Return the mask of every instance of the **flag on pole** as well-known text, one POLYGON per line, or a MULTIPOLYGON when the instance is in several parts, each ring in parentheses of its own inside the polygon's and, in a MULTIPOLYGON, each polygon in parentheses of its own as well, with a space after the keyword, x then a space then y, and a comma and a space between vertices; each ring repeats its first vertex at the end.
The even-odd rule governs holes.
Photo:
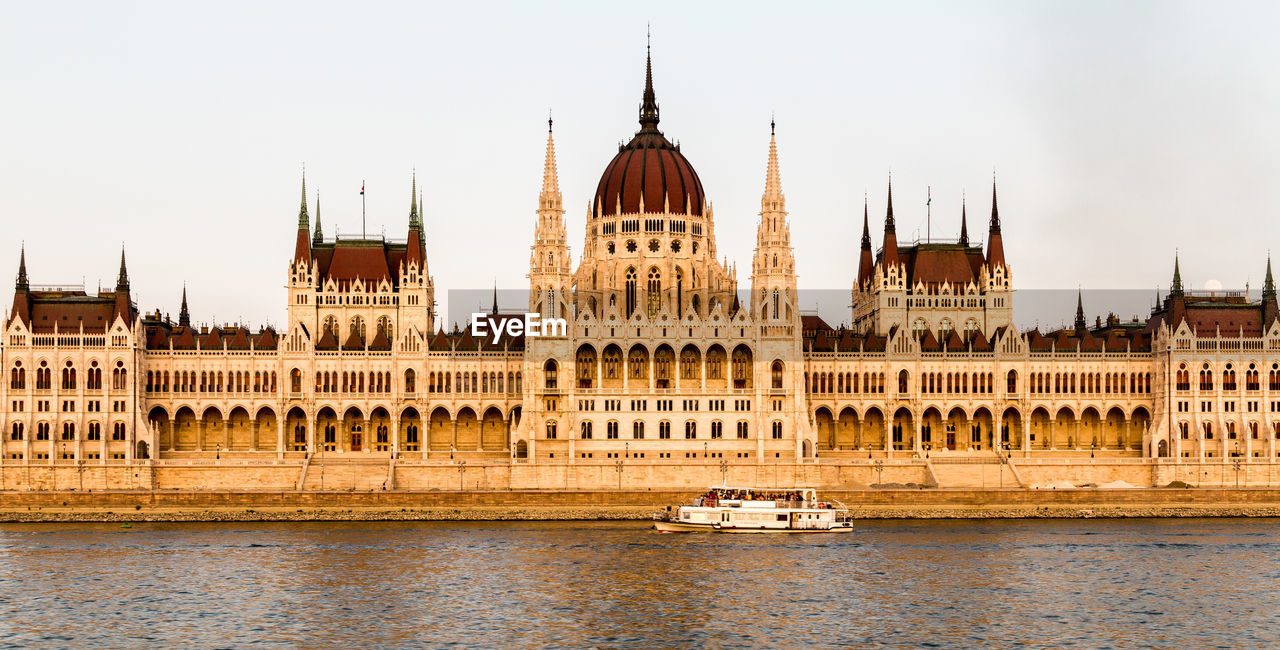
POLYGON ((363 183, 360 191, 360 194, 362 197, 365 193, 365 187, 363 183))

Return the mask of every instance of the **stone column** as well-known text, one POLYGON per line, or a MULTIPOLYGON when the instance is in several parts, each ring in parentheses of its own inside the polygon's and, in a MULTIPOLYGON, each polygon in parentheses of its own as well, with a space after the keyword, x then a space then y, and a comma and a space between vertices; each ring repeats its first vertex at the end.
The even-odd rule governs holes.
POLYGON ((196 447, 196 451, 203 451, 205 442, 205 420, 202 418, 196 421, 197 436, 196 447))
POLYGON ((393 457, 398 457, 399 451, 399 442, 401 435, 399 416, 392 413, 390 420, 390 449, 393 457))
POLYGON ((914 430, 913 451, 919 454, 922 450, 922 435, 923 421, 922 417, 916 417, 913 413, 913 421, 915 425, 914 430))
POLYGON ((372 446, 376 445, 376 433, 373 429, 372 424, 372 418, 363 420, 362 428, 362 453, 369 453, 372 446))
POLYGON ((306 428, 306 450, 308 454, 315 454, 318 444, 324 444, 318 441, 320 433, 319 430, 319 420, 317 415, 314 419, 307 417, 304 420, 306 428))
POLYGON ((168 451, 176 451, 176 419, 171 416, 169 419, 169 432, 168 451))
POLYGON ((285 442, 285 427, 287 416, 287 412, 284 418, 277 415, 277 458, 282 459, 286 447, 285 442))

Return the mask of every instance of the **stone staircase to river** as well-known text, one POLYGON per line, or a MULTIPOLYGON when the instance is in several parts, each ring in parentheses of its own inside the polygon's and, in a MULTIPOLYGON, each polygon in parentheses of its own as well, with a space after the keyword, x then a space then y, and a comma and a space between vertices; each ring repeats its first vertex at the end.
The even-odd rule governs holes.
POLYGON ((927 461, 931 472, 939 488, 1010 488, 1023 487, 1015 467, 1011 463, 1004 461, 994 453, 980 455, 946 456, 935 455, 927 461))

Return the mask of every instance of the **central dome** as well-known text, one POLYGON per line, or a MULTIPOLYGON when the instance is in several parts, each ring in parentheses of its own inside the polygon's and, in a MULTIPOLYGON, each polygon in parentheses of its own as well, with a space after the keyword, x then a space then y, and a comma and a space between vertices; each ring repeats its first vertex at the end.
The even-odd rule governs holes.
POLYGON ((641 128, 630 142, 620 148, 618 153, 607 166, 599 182, 595 195, 592 216, 641 213, 659 213, 666 212, 674 214, 702 215, 704 198, 702 184, 691 164, 669 140, 657 128, 659 113, 652 85, 651 60, 647 60, 645 92, 640 110, 641 128))

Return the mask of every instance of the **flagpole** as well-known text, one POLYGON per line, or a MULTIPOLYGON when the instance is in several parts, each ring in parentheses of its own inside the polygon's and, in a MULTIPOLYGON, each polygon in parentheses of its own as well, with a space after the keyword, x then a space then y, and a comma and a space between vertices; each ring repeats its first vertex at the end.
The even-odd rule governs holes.
POLYGON ((931 242, 931 186, 927 186, 927 201, 926 203, 927 211, 926 243, 931 242))
POLYGON ((361 191, 362 203, 362 239, 367 238, 366 227, 365 190, 365 182, 362 178, 362 187, 361 191))

